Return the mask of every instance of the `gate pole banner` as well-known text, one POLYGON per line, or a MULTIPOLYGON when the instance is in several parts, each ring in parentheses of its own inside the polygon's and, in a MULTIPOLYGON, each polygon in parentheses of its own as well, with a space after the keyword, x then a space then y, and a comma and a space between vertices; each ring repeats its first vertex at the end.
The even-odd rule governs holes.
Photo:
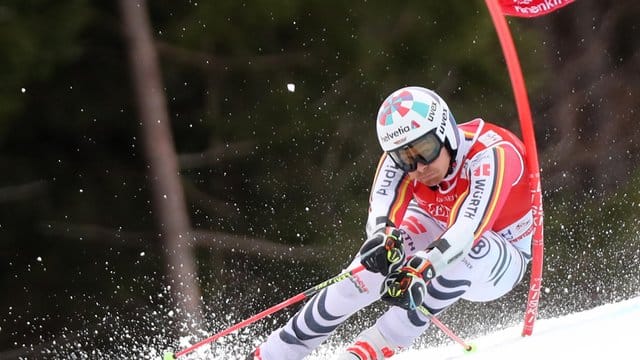
POLYGON ((541 292, 544 247, 543 246, 543 213, 539 166, 535 138, 532 121, 531 111, 519 60, 505 16, 514 16, 530 18, 545 15, 574 2, 574 0, 485 0, 490 13, 500 41, 505 58, 515 97, 522 133, 530 175, 530 187, 532 195, 534 226, 534 231, 532 245, 532 265, 528 299, 525 312, 524 327, 521 336, 528 336, 532 334, 534 324, 538 314, 538 308, 541 292))
POLYGON ((524 325, 522 336, 531 335, 538 312, 538 307, 541 291, 543 260, 543 217, 540 175, 536 144, 529 101, 518 57, 508 25, 497 0, 485 0, 488 7, 502 47, 513 89, 526 153, 526 160, 530 176, 530 186, 532 197, 534 228, 532 247, 532 256, 531 275, 527 305, 526 305, 524 325))
POLYGON ((504 14, 509 16, 524 17, 530 18, 545 15, 569 4, 575 0, 499 0, 499 4, 504 14))

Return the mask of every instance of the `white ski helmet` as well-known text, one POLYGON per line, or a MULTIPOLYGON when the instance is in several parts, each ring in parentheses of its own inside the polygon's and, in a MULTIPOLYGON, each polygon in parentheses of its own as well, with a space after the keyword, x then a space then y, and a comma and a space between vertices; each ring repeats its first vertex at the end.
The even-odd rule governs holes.
POLYGON ((434 92, 422 87, 406 87, 395 91, 384 100, 378 112, 377 121, 377 133, 379 142, 383 150, 389 154, 399 167, 406 171, 413 171, 416 167, 416 162, 429 163, 436 159, 443 145, 449 150, 452 160, 455 159, 459 144, 459 132, 454 118, 444 100, 434 92))

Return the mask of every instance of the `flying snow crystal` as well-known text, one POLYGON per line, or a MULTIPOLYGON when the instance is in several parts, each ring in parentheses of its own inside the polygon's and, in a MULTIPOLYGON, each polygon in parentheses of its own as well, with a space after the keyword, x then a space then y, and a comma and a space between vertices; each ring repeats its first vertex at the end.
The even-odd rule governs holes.
POLYGON ((288 91, 291 92, 295 92, 295 84, 291 83, 288 83, 287 86, 288 91))
POLYGON ((22 87, 24 88, 21 88, 21 93, 25 93, 26 92, 26 88, 22 87))

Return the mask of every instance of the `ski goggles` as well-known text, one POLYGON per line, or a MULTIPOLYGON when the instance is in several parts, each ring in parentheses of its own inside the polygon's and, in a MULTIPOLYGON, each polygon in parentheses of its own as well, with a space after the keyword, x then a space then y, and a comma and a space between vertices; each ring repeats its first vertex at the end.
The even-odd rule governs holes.
POLYGON ((421 163, 426 165, 431 163, 437 159, 439 155, 443 145, 434 132, 430 132, 408 144, 387 152, 388 156, 389 155, 399 168, 406 172, 411 172, 417 170, 417 164, 421 163))

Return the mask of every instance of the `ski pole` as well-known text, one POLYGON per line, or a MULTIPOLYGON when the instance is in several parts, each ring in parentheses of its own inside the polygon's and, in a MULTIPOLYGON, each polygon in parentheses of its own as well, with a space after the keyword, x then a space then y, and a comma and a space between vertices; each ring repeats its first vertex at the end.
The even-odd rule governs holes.
POLYGON ((210 343, 235 331, 253 323, 284 308, 303 300, 309 298, 325 288, 329 286, 347 279, 365 269, 363 265, 359 266, 349 271, 337 275, 298 294, 274 306, 244 320, 218 333, 176 353, 169 352, 165 352, 163 356, 163 360, 174 360, 182 356, 192 352, 206 344, 210 343))
POLYGON ((459 337, 427 309, 423 306, 419 306, 417 309, 425 315, 428 316, 433 323, 448 336, 463 347, 466 353, 470 353, 476 351, 476 346, 472 344, 467 344, 464 340, 459 337))

